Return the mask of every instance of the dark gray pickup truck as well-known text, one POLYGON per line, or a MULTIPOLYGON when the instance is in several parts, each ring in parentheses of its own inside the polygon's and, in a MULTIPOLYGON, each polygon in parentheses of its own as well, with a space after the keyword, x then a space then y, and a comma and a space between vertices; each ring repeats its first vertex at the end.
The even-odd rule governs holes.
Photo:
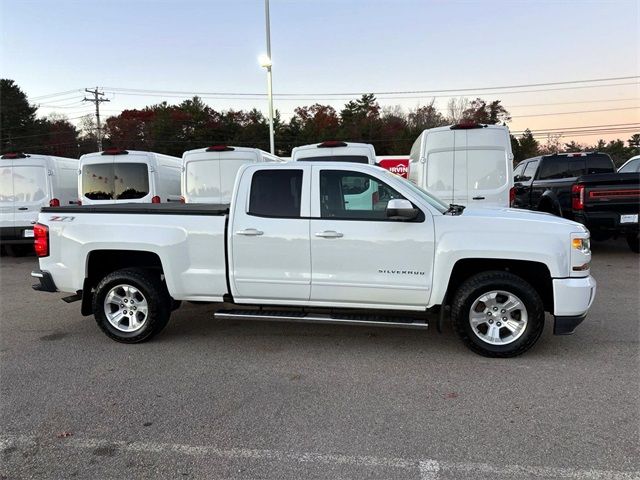
POLYGON ((616 173, 615 167, 610 157, 606 154, 596 152, 556 154, 536 157, 524 160, 514 169, 514 207, 547 212, 582 223, 589 229, 594 240, 605 240, 612 237, 624 236, 632 250, 637 253, 640 251, 638 220, 640 209, 640 173, 616 173))

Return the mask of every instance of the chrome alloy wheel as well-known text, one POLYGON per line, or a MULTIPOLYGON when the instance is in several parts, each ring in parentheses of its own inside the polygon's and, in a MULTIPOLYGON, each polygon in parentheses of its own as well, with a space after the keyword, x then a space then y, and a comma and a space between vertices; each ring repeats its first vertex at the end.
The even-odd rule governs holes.
POLYGON ((128 333, 134 332, 142 328, 145 324, 148 318, 148 304, 146 299, 139 289, 130 285, 124 284, 120 284, 110 289, 105 298, 104 303, 104 312, 107 319, 112 326, 120 331, 128 333))
POLYGON ((517 340, 524 333, 528 320, 527 310, 523 302, 515 295, 509 292, 501 290, 494 290, 483 294, 474 301, 469 312, 469 322, 474 334, 484 342, 494 345, 507 345, 517 340))

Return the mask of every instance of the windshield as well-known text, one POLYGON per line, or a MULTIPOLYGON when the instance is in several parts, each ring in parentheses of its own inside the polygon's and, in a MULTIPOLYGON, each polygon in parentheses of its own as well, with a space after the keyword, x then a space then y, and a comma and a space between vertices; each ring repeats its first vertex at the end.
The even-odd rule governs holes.
POLYGON ((357 163, 368 164, 369 160, 367 156, 361 155, 331 155, 329 156, 324 156, 306 157, 297 159, 297 161, 316 161, 339 162, 344 162, 357 163))
POLYGON ((629 173, 640 172, 640 158, 639 158, 632 160, 627 163, 622 167, 619 169, 619 173, 629 173))
POLYGON ((387 170, 383 170, 383 175, 387 176, 387 177, 399 180, 403 182, 403 184, 441 213, 445 213, 449 209, 449 205, 444 202, 427 191, 419 187, 410 181, 391 173, 387 170))
POLYGON ((149 178, 147 165, 143 163, 106 163, 104 164, 91 164, 83 166, 82 181, 82 191, 84 196, 92 200, 117 200, 140 199, 149 194, 149 178))

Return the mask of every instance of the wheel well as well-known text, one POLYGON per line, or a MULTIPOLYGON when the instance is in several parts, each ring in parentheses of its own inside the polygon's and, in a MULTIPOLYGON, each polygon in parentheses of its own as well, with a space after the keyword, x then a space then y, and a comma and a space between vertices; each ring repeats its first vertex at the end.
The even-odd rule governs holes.
POLYGON ((540 201, 538 206, 538 210, 543 212, 550 213, 557 216, 562 216, 560 208, 557 204, 551 197, 547 196, 543 196, 540 201))
POLYGON ((92 312, 91 304, 93 295, 92 290, 96 287, 100 280, 110 273, 125 268, 143 268, 149 270, 156 271, 160 277, 164 273, 160 259, 157 254, 145 251, 125 250, 94 250, 88 254, 86 269, 86 277, 83 286, 83 293, 81 311, 82 315, 90 315, 92 312))
POLYGON ((455 289, 467 279, 478 273, 494 270, 501 270, 508 271, 520 277, 532 285, 536 290, 543 300, 545 311, 553 312, 553 288, 551 276, 548 267, 542 263, 530 261, 503 259, 464 259, 458 261, 454 266, 451 274, 444 303, 451 300, 451 296, 455 293, 455 289))

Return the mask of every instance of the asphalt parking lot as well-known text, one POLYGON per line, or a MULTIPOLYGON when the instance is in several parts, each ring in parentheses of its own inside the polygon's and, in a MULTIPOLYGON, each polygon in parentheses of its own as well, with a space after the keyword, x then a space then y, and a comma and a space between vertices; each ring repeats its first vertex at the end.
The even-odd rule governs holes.
POLYGON ((542 338, 532 350, 516 359, 486 359, 467 350, 448 327, 444 333, 404 330, 212 320, 211 306, 187 304, 175 313, 167 329, 152 342, 129 346, 113 342, 100 332, 91 317, 81 317, 78 303, 64 304, 62 295, 32 292, 29 274, 37 259, 2 257, 0 271, 1 478, 79 478, 83 479, 134 478, 267 478, 300 479, 314 478, 447 479, 543 478, 640 479, 639 258, 621 241, 594 245, 593 272, 600 290, 589 316, 572 337, 553 337, 549 320, 542 338))

